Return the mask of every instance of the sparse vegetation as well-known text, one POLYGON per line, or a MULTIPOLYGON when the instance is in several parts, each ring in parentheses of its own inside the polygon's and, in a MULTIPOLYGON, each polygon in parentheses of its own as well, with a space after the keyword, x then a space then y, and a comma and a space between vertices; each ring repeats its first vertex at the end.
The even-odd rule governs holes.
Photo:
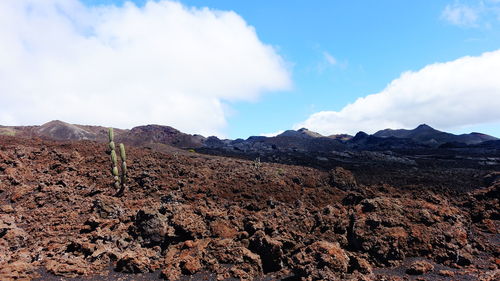
POLYGON ((15 136, 15 131, 9 128, 0 128, 0 135, 9 136, 15 136))
POLYGON ((127 176, 126 153, 124 144, 122 143, 119 144, 119 148, 121 161, 121 175, 120 175, 117 162, 116 147, 114 142, 114 138, 113 127, 108 129, 109 142, 109 146, 112 164, 112 173, 114 180, 114 185, 117 191, 116 196, 120 196, 123 195, 126 186, 127 176))
POLYGON ((277 171, 277 175, 280 176, 284 176, 285 174, 285 173, 284 169, 280 168, 278 168, 277 171))
POLYGON ((262 167, 262 163, 261 162, 260 157, 258 157, 254 159, 253 163, 253 167, 256 171, 260 171, 261 167, 262 167))

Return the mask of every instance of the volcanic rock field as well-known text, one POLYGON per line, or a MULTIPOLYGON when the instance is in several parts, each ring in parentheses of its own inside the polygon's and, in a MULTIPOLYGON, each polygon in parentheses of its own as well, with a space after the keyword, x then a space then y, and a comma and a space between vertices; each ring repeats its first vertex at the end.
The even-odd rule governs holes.
POLYGON ((0 136, 0 280, 485 280, 500 280, 500 257, 499 210, 500 172, 496 166, 475 166, 464 158, 452 165, 430 166, 416 158, 409 162, 383 165, 369 157, 373 151, 361 161, 335 162, 330 167, 297 163, 282 164, 273 162, 205 154, 165 145, 159 147, 127 146, 129 174, 127 189, 122 197, 115 196, 106 143, 90 140, 53 140, 36 136, 0 136))

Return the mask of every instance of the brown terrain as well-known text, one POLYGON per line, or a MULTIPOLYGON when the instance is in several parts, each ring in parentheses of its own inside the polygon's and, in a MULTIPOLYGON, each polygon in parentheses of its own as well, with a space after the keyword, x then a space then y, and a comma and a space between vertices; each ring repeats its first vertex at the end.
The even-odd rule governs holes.
MULTIPOLYGON (((337 167, 325 169, 213 156, 182 150, 164 143, 145 147, 127 145, 129 176, 127 189, 122 197, 116 197, 111 175, 105 128, 78 126, 56 133, 71 141, 43 137, 62 129, 46 127, 1 128, 0 145, 0 280, 318 280, 500 280, 499 194, 500 190, 500 171, 493 169, 456 168, 426 169, 414 165, 396 169, 337 167)), ((117 131, 117 138, 136 145, 131 137, 156 127, 145 126, 141 130, 117 131)), ((155 144, 171 137, 171 128, 145 141, 155 144)))

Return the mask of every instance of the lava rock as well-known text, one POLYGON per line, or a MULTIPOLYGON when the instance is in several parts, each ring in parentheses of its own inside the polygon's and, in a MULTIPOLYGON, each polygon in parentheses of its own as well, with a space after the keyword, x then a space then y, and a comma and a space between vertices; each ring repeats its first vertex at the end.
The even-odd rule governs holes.
POLYGON ((355 190, 357 187, 357 183, 353 173, 341 167, 336 167, 336 168, 329 171, 329 183, 330 185, 338 188, 345 191, 351 190, 355 190))
POLYGON ((335 279, 347 272, 349 264, 349 258, 343 249, 339 245, 338 243, 333 243, 325 241, 318 241, 300 250, 293 258, 294 269, 293 269, 297 276, 305 278, 304 280, 330 280, 335 279))
POLYGON ((422 260, 421 260, 413 262, 408 268, 407 267, 406 273, 412 275, 421 275, 429 272, 433 270, 434 268, 434 266, 430 263, 426 261, 422 260))

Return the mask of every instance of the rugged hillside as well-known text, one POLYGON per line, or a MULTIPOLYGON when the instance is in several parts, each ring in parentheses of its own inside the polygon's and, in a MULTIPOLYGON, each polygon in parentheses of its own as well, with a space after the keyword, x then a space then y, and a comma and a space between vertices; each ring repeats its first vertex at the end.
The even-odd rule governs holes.
MULTIPOLYGON (((59 140, 91 140, 101 142, 107 142, 108 135, 108 128, 100 126, 79 125, 71 124, 62 121, 56 120, 44 124, 40 126, 15 126, 11 127, 5 126, 0 126, 0 135, 5 135, 23 137, 39 137, 44 139, 59 140)), ((139 146, 170 145, 181 148, 193 148, 202 146, 205 138, 199 135, 192 135, 183 133, 169 126, 150 125, 134 127, 130 130, 114 129, 116 140, 130 145, 139 146)))
MULTIPOLYGON (((369 177, 361 177, 370 183, 382 174, 393 173, 393 177, 385 177, 383 181, 390 181, 401 169, 420 168, 428 177, 432 177, 443 186, 451 186, 456 185, 455 181, 435 175, 445 169, 475 169, 483 171, 500 169, 500 140, 491 140, 476 144, 466 144, 462 142, 447 142, 440 145, 426 143, 409 138, 393 137, 379 137, 360 132, 353 137, 347 135, 323 136, 305 129, 287 131, 275 137, 254 136, 247 139, 230 140, 186 134, 168 126, 146 125, 127 130, 115 129, 115 141, 138 147, 146 147, 156 151, 170 153, 177 152, 176 148, 193 149, 201 153, 245 159, 256 161, 306 166, 324 170, 328 170, 340 165, 354 171, 361 170, 371 171, 369 177), (385 171, 380 175, 379 170, 385 171)), ((99 126, 74 125, 59 121, 52 121, 41 126, 9 127, 0 127, 0 135, 59 140, 92 140, 100 142, 107 142, 107 128, 99 126)), ((420 131, 435 131, 427 126, 420 126, 420 131)))
POLYGON ((137 146, 147 146, 153 144, 165 144, 181 148, 192 148, 201 147, 206 139, 202 136, 185 134, 169 126, 151 125, 141 126, 135 127, 123 134, 117 137, 118 141, 137 146))
POLYGON ((183 276, 191 276, 191 280, 299 280, 469 280, 497 280, 500 276, 499 196, 500 184, 498 172, 463 169, 437 170, 435 176, 455 181, 454 188, 443 189, 418 168, 402 166, 396 174, 360 169, 352 173, 340 167, 327 171, 309 168, 202 155, 171 148, 172 153, 165 154, 148 149, 128 147, 129 188, 122 198, 113 197, 112 180, 109 175, 109 157, 106 153, 106 145, 91 141, 65 142, 0 136, 0 280, 23 279, 57 280, 53 274, 67 278, 93 276, 95 280, 177 280, 183 276), (462 192, 460 186, 472 186, 469 192, 462 192), (383 181, 384 177, 393 179, 390 185, 383 181), (489 174, 479 180, 471 171, 478 175, 489 174), (369 183, 374 174, 378 177, 369 183))
MULTIPOLYGON (((413 130, 394 130, 388 129, 380 131, 372 135, 360 132, 354 137, 344 134, 325 136, 304 128, 297 130, 288 130, 274 137, 253 136, 246 139, 226 140, 221 140, 216 137, 210 137, 206 138, 200 135, 193 135, 184 133, 172 127, 159 125, 147 125, 135 127, 130 130, 115 129, 116 140, 129 145, 147 147, 168 151, 170 146, 186 149, 200 149, 206 153, 247 158, 258 157, 269 159, 276 154, 282 153, 291 154, 311 153, 320 158, 325 159, 331 159, 330 152, 357 153, 364 151, 414 151, 424 149, 449 148, 482 149, 481 143, 488 143, 487 148, 495 147, 500 150, 500 145, 497 145, 497 138, 479 133, 456 135, 436 130, 426 125, 421 125, 413 130)), ((0 126, 0 135, 4 135, 24 137, 37 137, 56 140, 92 140, 102 142, 107 142, 107 128, 99 126, 76 125, 55 120, 39 126, 20 126, 14 127, 0 126)))

